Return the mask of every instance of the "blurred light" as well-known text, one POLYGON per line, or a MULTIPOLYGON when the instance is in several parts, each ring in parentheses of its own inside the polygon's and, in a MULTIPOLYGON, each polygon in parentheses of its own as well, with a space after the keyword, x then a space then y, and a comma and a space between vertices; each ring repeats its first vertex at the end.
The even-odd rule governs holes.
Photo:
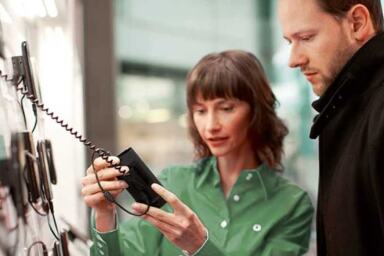
POLYGON ((56 17, 57 15, 57 9, 54 0, 13 0, 9 3, 16 14, 16 15, 21 17, 32 18, 30 19, 37 17, 43 18, 47 16, 47 11, 51 17, 56 17), (55 14, 55 10, 56 12, 56 16, 51 16, 55 14))
POLYGON ((148 102, 144 100, 140 101, 135 104, 135 112, 136 112, 140 115, 147 115, 145 114, 149 111, 150 107, 148 102))
POLYGON ((50 17, 57 17, 58 13, 56 5, 55 0, 44 0, 45 5, 46 9, 47 12, 50 17))
POLYGON ((16 16, 22 17, 26 16, 24 14, 24 2, 23 4, 22 0, 14 0, 9 2, 9 6, 12 10, 11 12, 15 13, 16 16))
POLYGON ((25 9, 28 10, 28 17, 33 18, 34 16, 38 16, 42 18, 47 16, 44 4, 42 1, 43 0, 24 0, 24 3, 26 7, 25 9))
POLYGON ((289 61, 290 56, 291 46, 286 43, 279 47, 276 52, 273 56, 273 63, 278 66, 286 66, 289 61))
POLYGON ((181 127, 186 128, 187 126, 187 114, 185 113, 181 115, 180 115, 178 119, 178 123, 181 127))
POLYGON ((5 9, 3 5, 0 2, 0 20, 5 23, 12 23, 12 19, 10 17, 8 13, 5 9))
POLYGON ((124 119, 128 119, 132 117, 133 116, 133 112, 131 108, 132 107, 127 106, 123 106, 119 108, 118 113, 120 117, 124 119))
POLYGON ((40 78, 42 86, 45 86, 44 94, 47 98, 46 99, 50 98, 51 94, 58 93, 57 89, 67 87, 71 76, 71 51, 70 46, 63 30, 59 25, 54 27, 45 27, 41 42, 39 46, 40 50, 40 56, 38 56, 39 64, 41 72, 40 78))
POLYGON ((149 123, 156 123, 165 122, 169 120, 170 120, 171 116, 170 111, 167 109, 152 109, 154 110, 150 110, 147 116, 146 121, 149 123))

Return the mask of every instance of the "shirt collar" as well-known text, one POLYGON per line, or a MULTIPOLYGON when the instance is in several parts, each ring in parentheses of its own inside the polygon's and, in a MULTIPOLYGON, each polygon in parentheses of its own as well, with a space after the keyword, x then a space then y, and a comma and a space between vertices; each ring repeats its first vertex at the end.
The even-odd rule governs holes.
MULTIPOLYGON (((277 175, 277 171, 269 168, 266 164, 263 163, 256 168, 252 169, 244 169, 241 174, 240 174, 236 183, 241 183, 241 186, 253 188, 260 191, 266 201, 269 199, 274 187, 276 183, 275 175, 277 175)), ((196 188, 200 188, 203 184, 208 183, 216 187, 220 186, 220 177, 219 172, 217 166, 217 161, 216 157, 212 156, 211 157, 205 158, 198 162, 200 176, 197 180, 196 188)))

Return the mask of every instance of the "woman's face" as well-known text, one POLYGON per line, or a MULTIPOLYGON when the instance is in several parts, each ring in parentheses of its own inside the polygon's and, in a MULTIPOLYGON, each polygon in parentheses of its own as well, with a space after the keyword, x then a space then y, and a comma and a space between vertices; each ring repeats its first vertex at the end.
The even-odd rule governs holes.
POLYGON ((251 143, 248 139, 248 129, 250 121, 250 107, 247 102, 236 99, 217 98, 210 100, 204 100, 200 97, 198 97, 195 104, 192 106, 192 110, 194 123, 202 139, 206 144, 214 156, 219 157, 231 154, 238 154, 251 149, 251 143))

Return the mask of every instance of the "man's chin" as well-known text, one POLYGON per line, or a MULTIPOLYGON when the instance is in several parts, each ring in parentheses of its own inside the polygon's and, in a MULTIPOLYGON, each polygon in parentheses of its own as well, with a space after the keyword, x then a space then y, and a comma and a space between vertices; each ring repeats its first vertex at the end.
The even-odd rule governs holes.
POLYGON ((324 94, 327 88, 327 86, 326 86, 322 83, 311 83, 312 89, 315 94, 320 97, 324 94))

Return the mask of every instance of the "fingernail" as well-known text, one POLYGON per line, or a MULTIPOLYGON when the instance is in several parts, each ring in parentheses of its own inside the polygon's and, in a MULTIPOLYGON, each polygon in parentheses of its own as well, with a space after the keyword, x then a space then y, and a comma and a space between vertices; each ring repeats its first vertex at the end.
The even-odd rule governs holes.
POLYGON ((120 161, 121 160, 117 157, 113 156, 109 156, 108 159, 110 161, 112 161, 114 165, 118 164, 120 161))
POLYGON ((128 185, 125 181, 121 181, 119 182, 120 186, 124 187, 128 187, 128 185))
POLYGON ((119 172, 123 174, 127 174, 129 171, 129 167, 127 166, 121 166, 121 168, 119 172))

